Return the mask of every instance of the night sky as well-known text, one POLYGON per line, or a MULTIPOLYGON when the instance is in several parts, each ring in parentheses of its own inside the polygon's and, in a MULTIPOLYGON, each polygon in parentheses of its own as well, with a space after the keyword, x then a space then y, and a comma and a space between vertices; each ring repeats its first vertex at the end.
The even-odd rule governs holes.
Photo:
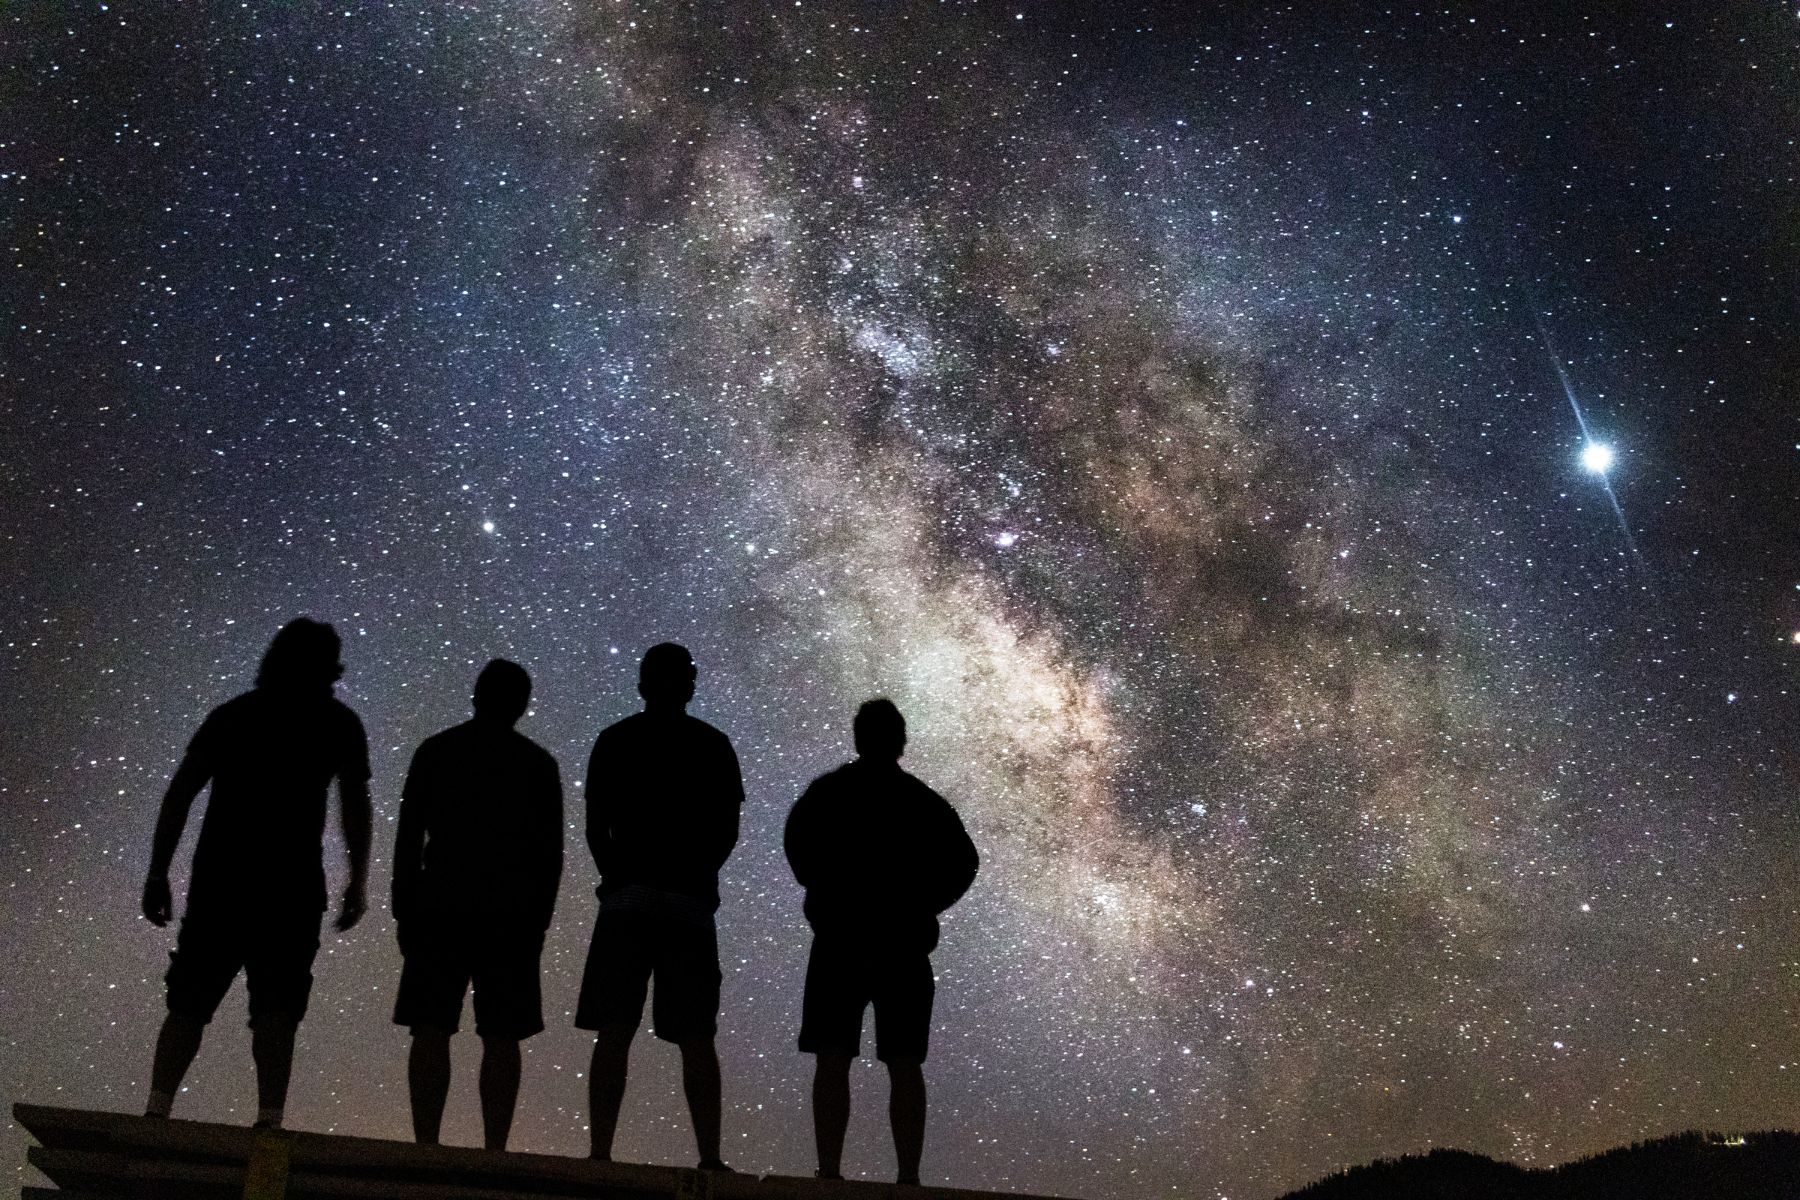
MULTIPOLYGON (((0 1098, 140 1111, 171 936, 135 915, 158 796, 206 711, 248 686, 268 637, 296 614, 335 622, 375 762, 376 906, 359 929, 326 937, 288 1109, 291 1127, 406 1137, 405 1034, 388 1022, 400 963, 385 902, 399 783, 414 745, 464 716, 475 670, 496 654, 525 663, 538 687, 523 729, 556 754, 573 786, 597 728, 633 710, 636 656, 663 638, 691 646, 702 672, 693 711, 731 734, 746 769, 744 836, 722 879, 726 1158, 741 1169, 810 1172, 809 1062, 794 1049, 806 939, 779 829, 804 782, 846 758, 855 703, 889 694, 912 721, 908 766, 958 805, 985 857, 976 887, 944 923, 926 1181, 1095 1196, 1267 1197, 1352 1162, 1447 1144, 1541 1165, 1665 1131, 1800 1124, 1800 880, 1794 678, 1799 663, 1800 13, 1792 3, 1357 6, 553 2, 131 5, 18 0, 0 12, 0 945, 0 1098)), ((596 902, 572 785, 568 871, 545 959, 547 1033, 529 1042, 515 1149, 584 1154, 588 1039, 569 1024, 596 902)), ((617 1154, 685 1165, 694 1157, 673 1048, 640 1037, 617 1154)), ((248 1123, 254 1103, 241 987, 222 1010, 175 1114, 248 1123)), ((891 1178, 883 1075, 859 1069, 847 1171, 891 1178)), ((458 1041, 447 1140, 476 1143, 472 1033, 458 1041)), ((25 1138, 9 1125, 0 1150, 17 1171, 25 1138)))

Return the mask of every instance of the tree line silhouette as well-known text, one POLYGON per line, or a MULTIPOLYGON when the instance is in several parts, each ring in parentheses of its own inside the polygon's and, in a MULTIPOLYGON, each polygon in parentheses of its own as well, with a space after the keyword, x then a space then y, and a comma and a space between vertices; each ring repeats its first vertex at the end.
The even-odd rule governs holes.
POLYGON ((1730 1136, 1714 1132, 1692 1131, 1630 1144, 1556 1166, 1531 1169, 1465 1151, 1440 1149, 1421 1155, 1382 1160, 1335 1174, 1288 1194, 1283 1200, 1784 1200, 1800 1195, 1800 1134, 1776 1131, 1730 1136))

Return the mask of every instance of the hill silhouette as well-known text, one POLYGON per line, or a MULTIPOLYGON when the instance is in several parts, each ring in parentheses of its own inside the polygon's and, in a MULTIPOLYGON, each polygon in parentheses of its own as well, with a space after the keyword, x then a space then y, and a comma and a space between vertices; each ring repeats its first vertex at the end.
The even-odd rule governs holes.
POLYGON ((1529 1169, 1466 1151, 1442 1149, 1361 1166, 1327 1177, 1288 1194, 1283 1200, 1595 1200, 1757 1200, 1800 1197, 1800 1134, 1780 1130, 1735 1136, 1693 1131, 1635 1143, 1554 1167, 1529 1169))

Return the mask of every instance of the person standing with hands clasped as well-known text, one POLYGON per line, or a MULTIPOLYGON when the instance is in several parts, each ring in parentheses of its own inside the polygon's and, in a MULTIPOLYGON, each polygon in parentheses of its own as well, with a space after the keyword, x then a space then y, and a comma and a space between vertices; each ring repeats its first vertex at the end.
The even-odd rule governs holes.
POLYGON ((347 932, 364 915, 371 825, 368 752, 363 728, 355 713, 332 694, 342 670, 339 637, 330 625, 300 617, 279 630, 262 659, 254 689, 214 709, 196 732, 162 799, 142 901, 143 916, 160 928, 171 920, 173 904, 168 872, 196 797, 212 784, 195 851, 185 909, 166 979, 168 1012, 155 1047, 146 1116, 166 1117, 216 1008, 240 971, 246 975, 258 1096, 257 1127, 282 1126, 297 1028, 307 1009, 327 892, 322 860, 328 788, 336 778, 350 870, 335 928, 347 932))
POLYGON ((852 725, 858 758, 812 782, 789 813, 784 838, 787 860, 806 893, 803 911, 814 932, 806 976, 799 1050, 816 1055, 812 1100, 820 1178, 838 1179, 850 1111, 849 1068, 859 1054, 864 1009, 874 1007, 877 1055, 890 1075, 890 1117, 900 1184, 918 1184, 926 1115, 926 1093, 922 1065, 927 1055, 935 982, 929 955, 939 940, 938 916, 964 895, 978 872, 978 853, 950 803, 898 765, 906 743, 906 721, 892 701, 874 698, 861 706, 852 725))
POLYGON ((476 1032, 484 1046, 479 1078, 485 1147, 505 1150, 514 1116, 521 1073, 520 1042, 543 1030, 539 964, 563 866, 562 788, 556 762, 550 754, 513 728, 530 703, 531 679, 522 666, 498 658, 485 666, 474 683, 473 718, 425 740, 413 756, 403 792, 396 839, 392 900, 404 964, 393 1020, 411 1030, 408 1076, 415 1139, 422 1144, 437 1144, 451 1077, 450 1041, 460 1024, 464 993, 473 983, 476 1032))
POLYGON ((728 1171, 720 1157, 721 1079, 715 1044, 721 981, 714 914, 719 906, 718 873, 737 842, 743 790, 738 760, 727 735, 684 711, 695 692, 697 670, 686 648, 662 642, 648 649, 640 664, 638 689, 645 709, 602 730, 593 747, 586 776, 587 840, 600 873, 599 906, 574 1024, 596 1034, 590 1079, 591 1157, 609 1160, 626 1082, 628 1051, 641 1020, 648 989, 654 977, 653 1029, 656 1036, 680 1047, 683 1080, 702 1170, 728 1171))

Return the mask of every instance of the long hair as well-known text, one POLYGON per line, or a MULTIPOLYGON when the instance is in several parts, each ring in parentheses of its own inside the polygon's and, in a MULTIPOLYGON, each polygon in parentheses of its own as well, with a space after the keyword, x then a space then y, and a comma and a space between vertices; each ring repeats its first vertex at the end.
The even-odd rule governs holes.
POLYGON ((294 691, 328 689, 344 672, 338 658, 341 648, 341 639, 330 624, 303 617, 289 622, 278 631, 262 658, 256 678, 256 687, 294 691))

